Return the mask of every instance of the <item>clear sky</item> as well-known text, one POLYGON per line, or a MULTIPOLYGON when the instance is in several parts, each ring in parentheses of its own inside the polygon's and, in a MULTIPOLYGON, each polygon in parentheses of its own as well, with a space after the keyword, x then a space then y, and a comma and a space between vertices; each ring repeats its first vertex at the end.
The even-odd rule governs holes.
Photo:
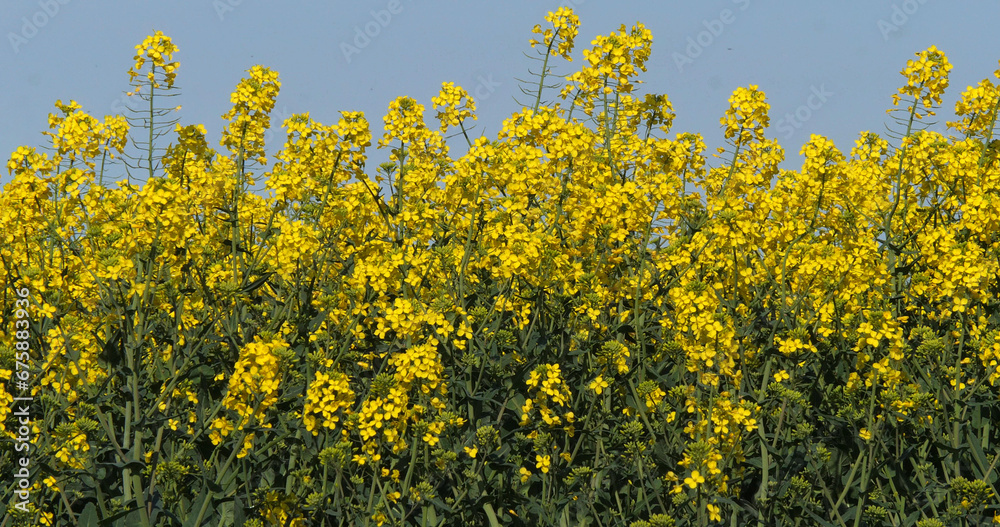
MULTIPOLYGON (((946 53, 954 67, 937 128, 943 131, 961 92, 997 71, 1000 58, 1000 3, 995 0, 889 0, 795 1, 737 0, 617 2, 599 0, 468 2, 417 0, 327 1, 200 0, 147 1, 27 0, 0 2, 0 152, 5 160, 18 145, 44 146, 47 117, 57 99, 78 101, 88 113, 100 117, 117 112, 129 86, 126 72, 133 64, 134 46, 159 29, 176 43, 181 124, 205 124, 211 142, 217 146, 232 89, 249 68, 258 63, 279 71, 282 87, 271 122, 276 127, 290 114, 307 112, 320 123, 335 124, 341 111, 363 110, 372 125, 373 143, 369 174, 389 154, 374 150, 388 103, 397 96, 410 95, 427 108, 425 119, 436 129, 431 100, 445 80, 465 87, 476 99, 479 117, 473 132, 494 137, 504 119, 517 110, 518 78, 528 78, 527 68, 538 66, 525 57, 532 27, 560 5, 572 6, 582 21, 573 63, 555 62, 556 73, 569 75, 594 37, 640 21, 654 33, 653 51, 640 93, 667 93, 678 116, 670 133, 693 132, 702 134, 711 150, 723 144, 719 122, 734 88, 756 83, 766 94, 771 107, 770 137, 779 139, 788 156, 783 168, 800 167, 799 149, 812 132, 825 135, 847 154, 861 131, 885 132, 892 93, 904 82, 899 72, 914 54, 934 44, 946 53)), ((268 135, 271 155, 284 140, 281 132, 268 135)), ((463 151, 458 141, 450 141, 454 158, 463 151)), ((4 168, 0 183, 10 181, 4 168)))

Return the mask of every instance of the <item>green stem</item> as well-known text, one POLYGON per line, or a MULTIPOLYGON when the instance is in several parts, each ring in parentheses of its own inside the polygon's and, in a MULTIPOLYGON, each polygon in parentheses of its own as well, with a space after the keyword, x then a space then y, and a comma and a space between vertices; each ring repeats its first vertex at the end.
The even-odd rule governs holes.
MULTIPOLYGON (((155 114, 154 107, 154 99, 156 83, 157 82, 153 81, 149 83, 150 90, 149 103, 149 112, 148 119, 149 119, 147 152, 148 174, 147 182, 151 182, 154 175, 153 165, 154 137, 154 118, 155 114)), ((151 67, 151 72, 155 79, 155 73, 156 67, 154 63, 151 67)))
POLYGON ((541 98, 541 94, 544 86, 544 82, 547 72, 547 66, 553 45, 555 44, 556 40, 555 36, 553 36, 546 50, 543 62, 542 70, 539 76, 539 83, 536 96, 536 100, 532 109, 534 114, 540 106, 541 98))

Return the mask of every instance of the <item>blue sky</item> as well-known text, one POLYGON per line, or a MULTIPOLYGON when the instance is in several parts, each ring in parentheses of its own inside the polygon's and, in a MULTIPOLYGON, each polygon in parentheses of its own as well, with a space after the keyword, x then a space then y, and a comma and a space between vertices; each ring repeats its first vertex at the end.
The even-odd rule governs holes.
MULTIPOLYGON (((181 124, 205 124, 211 141, 217 145, 233 87, 257 63, 278 71, 283 85, 271 122, 276 127, 291 114, 306 112, 322 124, 336 123, 340 111, 363 110, 372 125, 373 145, 369 173, 389 154, 374 150, 388 103, 397 96, 410 95, 427 108, 425 119, 433 121, 432 101, 443 81, 455 82, 476 96, 479 116, 473 132, 494 137, 503 120, 520 108, 513 98, 519 94, 517 78, 527 78, 530 29, 561 4, 573 7, 582 21, 573 63, 556 62, 555 73, 570 74, 593 37, 641 21, 654 33, 653 51, 640 93, 667 93, 677 115, 671 135, 682 132, 702 133, 711 151, 724 144, 719 123, 733 89, 755 83, 766 93, 772 109, 769 137, 778 138, 788 154, 784 169, 800 167, 799 149, 812 132, 825 135, 847 154, 861 130, 884 133, 893 92, 904 82, 899 72, 914 54, 934 44, 947 54, 954 67, 936 128, 943 131, 961 92, 998 70, 1000 3, 995 0, 846 0, 838 2, 741 0, 631 2, 598 0, 471 2, 415 0, 331 1, 196 0, 115 2, 74 0, 30 0, 0 3, 0 152, 5 160, 18 145, 44 146, 47 117, 57 99, 79 101, 87 112, 100 117, 120 111, 136 44, 159 29, 178 45, 181 124)), ((284 142, 281 131, 268 135, 271 155, 284 142)), ((450 141, 453 157, 461 155, 461 143, 450 141)), ((10 181, 4 169, 0 183, 10 181)))

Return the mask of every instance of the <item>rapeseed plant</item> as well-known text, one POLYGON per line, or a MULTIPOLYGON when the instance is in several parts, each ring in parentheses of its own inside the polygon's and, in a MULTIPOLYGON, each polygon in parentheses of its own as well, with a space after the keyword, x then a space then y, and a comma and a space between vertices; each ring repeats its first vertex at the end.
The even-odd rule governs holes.
MULTIPOLYGON (((557 80, 549 60, 571 60, 580 22, 570 8, 559 8, 531 32, 543 68, 524 89, 534 103, 515 110, 495 138, 468 138, 466 123, 476 119, 476 103, 464 88, 447 82, 431 101, 438 124, 427 126, 422 103, 403 95, 390 103, 377 147, 391 149, 390 160, 370 176, 364 168, 372 133, 362 112, 344 112, 333 126, 297 114, 283 122, 286 140, 270 166, 263 143, 280 85, 277 72, 255 65, 233 91, 219 148, 210 147, 203 125, 172 123, 157 103, 175 87, 177 46, 159 31, 138 46, 129 83, 148 105, 146 128, 121 117, 91 118, 77 102, 59 103, 48 124, 49 152, 19 146, 6 164, 11 180, 0 194, 0 255, 8 299, 28 295, 0 310, 0 428, 11 445, 33 437, 32 507, 18 508, 11 488, 4 495, 9 521, 56 525, 120 519, 129 525, 246 523, 250 525, 562 525, 785 525, 807 518, 825 524, 978 525, 997 516, 995 455, 1000 339, 997 327, 1000 169, 993 132, 1000 96, 991 80, 969 88, 956 105, 955 138, 924 129, 918 122, 937 111, 952 65, 934 46, 907 63, 889 115, 904 115, 888 139, 863 131, 848 154, 819 134, 802 145, 800 170, 778 169, 786 150, 769 136, 767 96, 755 85, 736 88, 722 117, 721 166, 708 168, 704 137, 684 132, 668 138, 675 114, 666 94, 639 94, 653 35, 640 23, 594 38, 578 70, 557 80), (146 182, 104 186, 105 160, 123 155, 129 136, 143 151, 146 182), (23 428, 14 411, 18 394, 34 396, 39 417, 23 428), (20 391, 13 377, 28 357, 35 361, 32 387, 20 391), (445 134, 457 127, 468 149, 455 158, 445 134), (262 180, 267 197, 246 192, 262 180), (544 102, 543 91, 557 89, 557 102, 544 102), (173 144, 158 150, 168 126, 173 144)), ((13 474, 18 455, 0 454, 0 468, 13 474)))

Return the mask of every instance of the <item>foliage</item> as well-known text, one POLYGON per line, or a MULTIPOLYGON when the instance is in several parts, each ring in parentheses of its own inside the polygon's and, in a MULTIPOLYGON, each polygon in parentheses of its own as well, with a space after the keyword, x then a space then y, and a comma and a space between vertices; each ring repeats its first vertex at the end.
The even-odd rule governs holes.
MULTIPOLYGON (((176 138, 155 162, 150 138, 145 185, 102 186, 106 156, 122 154, 130 130, 123 117, 92 118, 72 101, 50 117, 51 152, 19 147, 6 165, 12 178, 0 195, 4 298, 0 331, 0 419, 4 432, 0 470, 10 475, 18 462, 13 396, 28 396, 6 381, 15 369, 16 291, 31 291, 32 501, 28 512, 17 510, 13 484, 0 489, 12 525, 372 525, 981 525, 998 514, 1000 313, 1000 169, 993 135, 1000 93, 989 79, 963 93, 949 137, 915 126, 939 104, 951 65, 933 46, 902 70, 907 83, 892 100, 899 115, 895 143, 864 131, 848 156, 818 134, 801 148, 806 161, 799 171, 778 169, 785 150, 767 135, 768 103, 756 85, 736 89, 721 123, 729 146, 719 167, 709 167, 700 135, 667 137, 674 115, 665 94, 633 95, 653 38, 641 23, 595 39, 581 69, 564 78, 554 103, 542 104, 549 58, 569 58, 578 21, 569 9, 547 16, 552 30, 535 29, 546 48, 532 106, 512 114, 495 140, 466 138, 467 152, 454 158, 442 134, 476 116, 474 102, 463 89, 447 82, 433 101, 441 131, 426 126, 423 106, 405 96, 390 103, 379 145, 392 151, 372 180, 363 169, 372 138, 364 114, 346 111, 334 126, 297 114, 283 123, 288 138, 269 169, 263 140, 280 86, 276 72, 256 65, 236 88, 218 151, 209 147, 202 125, 175 126, 176 138), (260 180, 270 192, 265 198, 246 191, 260 180)), ((173 43, 160 34, 141 45, 133 78, 155 112, 153 84, 174 81, 173 43)))

